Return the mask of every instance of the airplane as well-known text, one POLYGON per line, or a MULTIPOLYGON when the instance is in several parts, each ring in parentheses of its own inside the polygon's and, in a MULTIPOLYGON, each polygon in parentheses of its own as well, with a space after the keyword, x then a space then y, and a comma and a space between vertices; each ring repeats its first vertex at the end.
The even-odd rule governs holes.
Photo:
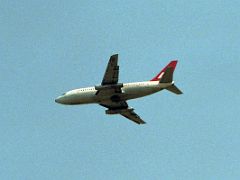
POLYGON ((108 109, 104 112, 110 115, 119 114, 138 124, 145 124, 145 122, 135 113, 133 108, 128 106, 127 100, 134 99, 153 94, 160 91, 165 89, 178 95, 183 93, 176 87, 173 80, 173 75, 175 68, 177 64, 177 60, 172 61, 164 68, 152 79, 149 81, 140 82, 124 83, 118 83, 119 76, 118 55, 119 54, 115 54, 110 57, 101 85, 97 85, 93 87, 89 87, 76 89, 69 91, 56 98, 54 102, 67 105, 75 105, 96 103, 108 109))

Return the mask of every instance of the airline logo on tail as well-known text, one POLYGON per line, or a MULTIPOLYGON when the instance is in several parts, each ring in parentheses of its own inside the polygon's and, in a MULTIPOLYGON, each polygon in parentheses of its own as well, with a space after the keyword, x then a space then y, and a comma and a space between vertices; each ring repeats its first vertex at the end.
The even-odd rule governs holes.
POLYGON ((161 79, 164 74, 164 72, 161 72, 157 78, 159 81, 161 79))
POLYGON ((153 79, 150 80, 153 81, 160 81, 163 76, 168 68, 169 70, 170 68, 171 72, 172 75, 175 69, 177 64, 177 60, 174 60, 170 62, 166 67, 162 69, 160 73, 156 75, 153 79))

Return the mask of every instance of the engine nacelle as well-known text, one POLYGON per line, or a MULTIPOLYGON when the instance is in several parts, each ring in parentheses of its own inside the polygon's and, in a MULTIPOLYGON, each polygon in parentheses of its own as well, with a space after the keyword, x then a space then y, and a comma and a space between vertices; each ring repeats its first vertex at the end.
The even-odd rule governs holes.
POLYGON ((123 113, 128 111, 132 111, 135 109, 131 108, 127 108, 129 109, 116 109, 112 110, 114 109, 109 109, 105 111, 105 113, 110 115, 123 113))
POLYGON ((121 89, 123 87, 123 83, 117 83, 119 84, 115 84, 111 85, 112 84, 108 85, 103 85, 95 86, 95 89, 98 90, 114 89, 121 89))

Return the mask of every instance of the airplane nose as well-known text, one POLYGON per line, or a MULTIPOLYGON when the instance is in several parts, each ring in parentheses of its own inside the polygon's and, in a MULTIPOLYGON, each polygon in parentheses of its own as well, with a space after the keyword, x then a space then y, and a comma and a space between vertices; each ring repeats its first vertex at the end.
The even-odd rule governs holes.
POLYGON ((62 101, 62 96, 60 96, 56 98, 55 101, 56 103, 60 103, 61 105, 62 101))

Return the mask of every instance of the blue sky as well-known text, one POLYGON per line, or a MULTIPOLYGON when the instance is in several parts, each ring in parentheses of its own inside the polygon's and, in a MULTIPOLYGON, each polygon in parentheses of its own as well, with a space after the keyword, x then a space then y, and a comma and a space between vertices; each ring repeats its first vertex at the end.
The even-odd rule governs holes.
POLYGON ((172 1, 88 1, 78 0, 63 1, 59 0, 45 1, 2 1, 0 4, 0 91, 1 95, 0 108, 0 179, 40 179, 154 179, 193 179, 197 180, 208 179, 240 179, 240 121, 239 64, 240 1, 172 1), (108 59, 114 53, 119 53, 120 75, 120 82, 126 82, 148 80, 158 73, 171 59, 179 59, 175 74, 175 82, 184 93, 180 97, 165 91, 141 99, 129 101, 129 105, 134 107, 136 111, 148 124, 139 126, 119 116, 106 116, 103 108, 97 105, 75 106, 62 106, 54 102, 55 97, 71 89, 99 84, 102 79, 108 59))

